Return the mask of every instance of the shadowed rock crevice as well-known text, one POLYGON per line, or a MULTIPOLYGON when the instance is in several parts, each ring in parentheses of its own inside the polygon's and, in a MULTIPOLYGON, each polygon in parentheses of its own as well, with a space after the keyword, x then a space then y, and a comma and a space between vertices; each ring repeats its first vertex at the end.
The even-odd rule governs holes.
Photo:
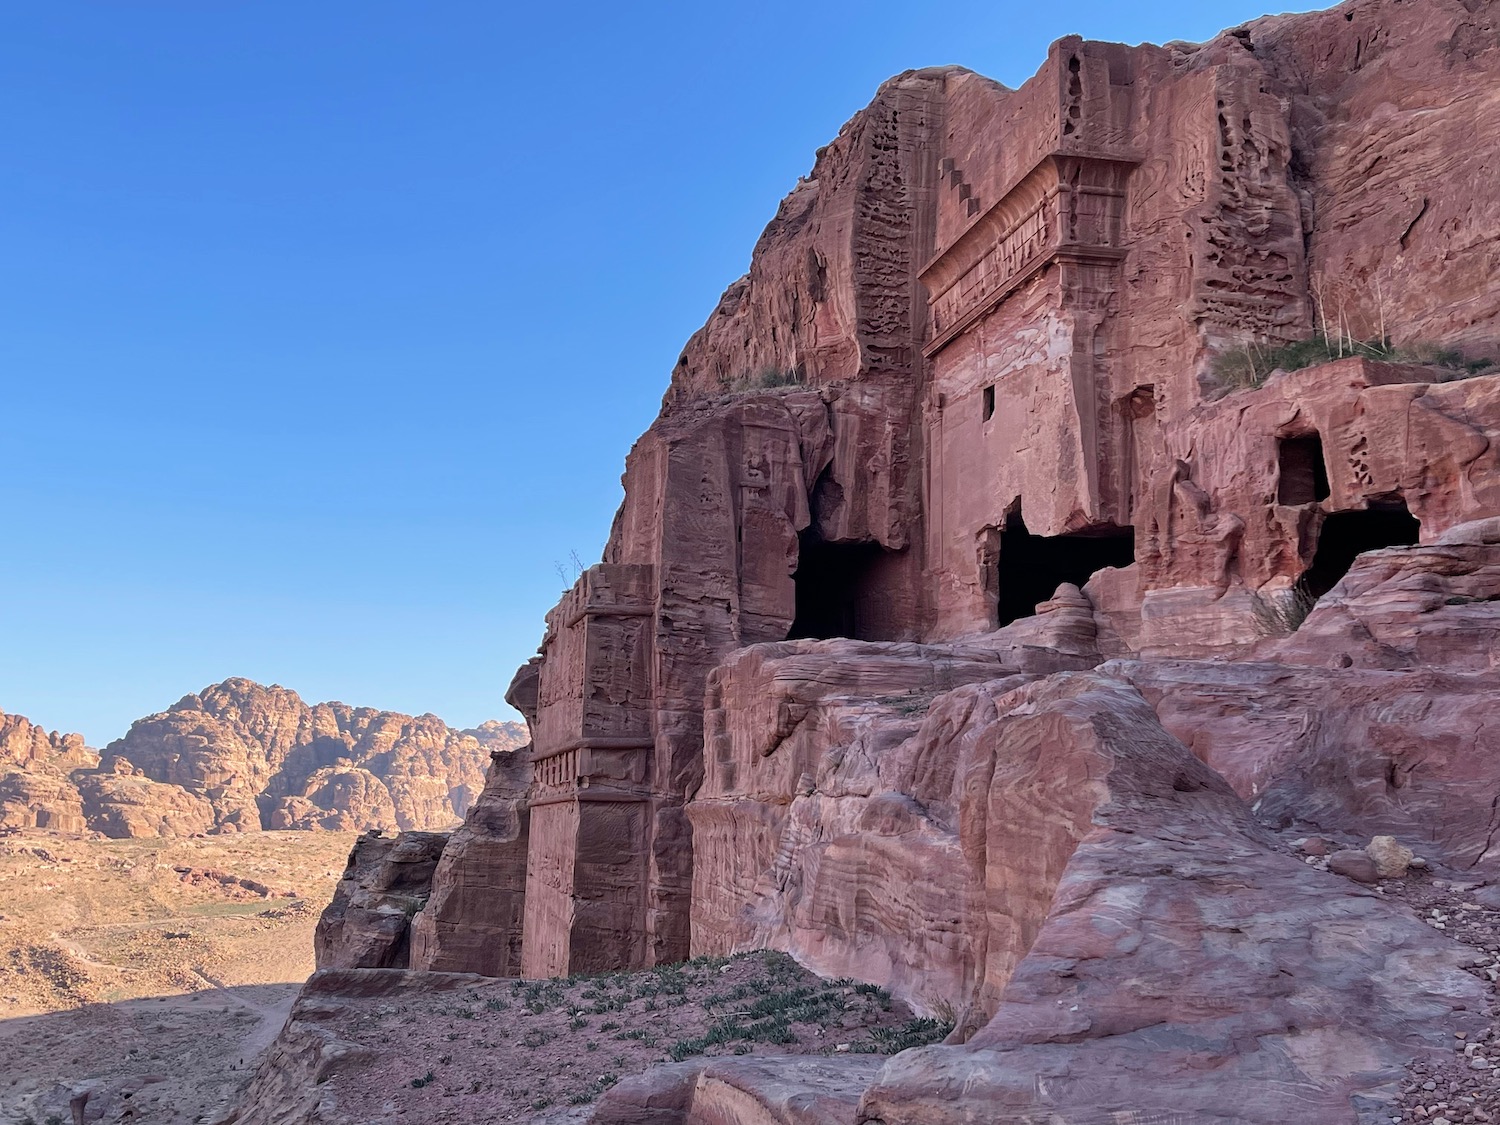
POLYGON ((998 624, 1002 627, 1035 614, 1038 605, 1052 597, 1058 586, 1065 582, 1082 588, 1097 572, 1107 568, 1125 568, 1134 564, 1134 528, 1103 525, 1083 531, 1053 536, 1032 536, 1018 511, 1009 516, 1000 535, 997 586, 999 593, 997 610, 998 624))
POLYGON ((1369 551, 1416 544, 1419 540, 1421 527, 1400 498, 1373 503, 1368 510, 1331 513, 1323 520, 1317 534, 1317 544, 1311 564, 1299 579, 1299 585, 1315 598, 1328 593, 1349 571, 1358 556, 1369 551))
POLYGON ((890 587, 901 575, 891 553, 876 543, 826 543, 810 529, 800 534, 797 570, 792 575, 795 585, 795 616, 786 639, 831 639, 896 640, 901 626, 891 613, 890 587))

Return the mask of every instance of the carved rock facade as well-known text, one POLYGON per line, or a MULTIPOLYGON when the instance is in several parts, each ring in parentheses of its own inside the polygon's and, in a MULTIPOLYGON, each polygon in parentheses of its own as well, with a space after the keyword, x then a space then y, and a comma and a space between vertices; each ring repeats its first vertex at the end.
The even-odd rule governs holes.
POLYGON ((1499 311, 1471 270, 1494 253, 1500 198, 1479 187, 1462 219, 1417 220, 1388 248, 1359 257, 1350 247, 1386 240, 1389 212, 1349 201, 1371 198, 1370 179, 1347 164, 1346 147, 1366 143, 1400 166, 1376 179, 1407 184, 1433 174, 1474 180, 1488 149, 1448 144, 1455 131, 1479 128, 1496 76, 1489 6, 1444 2, 1419 8, 1371 1, 1294 19, 1258 21, 1203 46, 1129 47, 1064 39, 1019 91, 955 68, 912 72, 892 80, 825 150, 760 239, 751 267, 684 350, 658 420, 629 454, 624 501, 604 555, 551 614, 535 675, 529 856, 521 961, 528 976, 646 965, 684 957, 693 946, 694 862, 705 846, 693 823, 724 814, 687 803, 713 798, 712 670, 738 649, 798 637, 947 643, 1033 618, 1061 581, 1085 587, 1099 653, 1122 657, 1248 657, 1296 585, 1327 594, 1363 549, 1436 542, 1448 529, 1500 513, 1495 445, 1500 379, 1352 358, 1273 377, 1264 386, 1223 393, 1212 377, 1213 356, 1234 345, 1277 346, 1335 322, 1350 334, 1495 349, 1499 311), (798 378, 792 387, 755 389, 757 371, 798 378), (1433 313, 1433 291, 1449 294, 1442 317, 1433 313))
POLYGON ((547 976, 648 965, 770 945, 829 975, 862 977, 960 1017, 953 1044, 899 1057, 871 1077, 867 1060, 846 1060, 847 1095, 803 1115, 794 1064, 687 1064, 610 1093, 595 1120, 1090 1123, 1117 1114, 1243 1123, 1372 1121, 1407 1061, 1445 1049, 1438 1032, 1481 1004, 1460 948, 1380 897, 1286 857, 1275 830, 1405 837, 1438 866, 1498 876, 1494 730, 1500 730, 1500 375, 1347 357, 1236 389, 1219 382, 1215 357, 1238 346, 1269 349, 1329 331, 1500 358, 1500 195, 1491 176, 1500 93, 1500 21, 1493 0, 1357 0, 1329 12, 1259 20, 1204 44, 1129 47, 1064 38, 1018 91, 954 67, 901 74, 839 133, 761 236, 750 268, 682 352, 658 419, 634 447, 607 551, 551 613, 540 652, 511 687, 532 732, 528 771, 498 776, 447 848, 413 944, 437 968, 547 976))

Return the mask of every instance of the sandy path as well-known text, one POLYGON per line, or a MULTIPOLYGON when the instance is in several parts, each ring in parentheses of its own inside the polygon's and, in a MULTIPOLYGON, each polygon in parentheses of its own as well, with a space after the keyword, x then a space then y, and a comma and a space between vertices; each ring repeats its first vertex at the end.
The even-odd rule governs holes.
POLYGON ((265 1004, 254 999, 248 990, 230 988, 195 965, 192 971, 215 990, 215 994, 257 1015, 260 1019, 251 1032, 242 1039, 240 1046, 248 1065, 252 1066, 252 1056, 257 1057, 273 1042, 285 1023, 296 998, 296 990, 286 990, 275 1003, 265 1004))

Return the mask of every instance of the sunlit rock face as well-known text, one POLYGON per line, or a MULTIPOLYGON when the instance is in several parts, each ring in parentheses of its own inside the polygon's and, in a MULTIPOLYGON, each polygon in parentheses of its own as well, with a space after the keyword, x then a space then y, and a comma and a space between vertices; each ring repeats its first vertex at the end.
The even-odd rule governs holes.
MULTIPOLYGON (((1434 1056, 1484 1000, 1460 947, 1377 894, 1287 856, 1280 830, 1405 838, 1434 864, 1482 874, 1494 869, 1500 591, 1500 371, 1499 217, 1500 34, 1493 0, 1358 0, 1327 12, 1258 20, 1203 45, 1127 46, 1063 39, 1017 91, 955 67, 894 77, 819 155, 760 238, 751 265, 680 354, 659 416, 626 459, 625 494, 605 551, 550 614, 540 651, 511 687, 533 745, 497 773, 445 853, 412 946, 434 968, 542 976, 650 966, 696 954, 779 947, 820 972, 875 982, 956 1023, 953 1041, 870 1070, 853 1059, 825 1120, 916 1123, 1140 1120, 1364 1122, 1388 1101, 1407 1061, 1434 1056), (1312 364, 1291 361, 1320 332, 1335 339, 1312 364)), ((596 1121, 802 1122, 803 1072, 726 1061, 675 1069, 605 1097, 596 1121)))
POLYGON ((21 716, 0 714, 0 827, 41 827, 70 832, 95 831, 111 837, 171 836, 278 829, 368 830, 439 829, 456 826, 479 794, 491 754, 511 751, 526 742, 521 724, 490 722, 471 730, 452 730, 434 715, 411 716, 336 703, 307 704, 292 690, 233 678, 186 697, 165 711, 140 720, 101 753, 86 746, 81 735, 45 732, 21 716))
POLYGON ((473 730, 453 730, 432 714, 412 716, 337 703, 306 704, 293 690, 233 678, 184 698, 166 711, 137 721, 126 735, 105 748, 105 765, 122 762, 149 779, 180 787, 210 803, 215 831, 254 831, 264 829, 395 830, 450 828, 458 823, 482 787, 490 752, 512 749, 524 741, 517 724, 492 723, 473 730))

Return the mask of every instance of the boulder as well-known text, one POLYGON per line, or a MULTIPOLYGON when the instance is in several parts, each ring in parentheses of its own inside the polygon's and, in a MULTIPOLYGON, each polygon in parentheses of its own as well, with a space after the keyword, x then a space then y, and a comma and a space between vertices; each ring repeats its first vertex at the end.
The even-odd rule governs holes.
POLYGON ((317 923, 314 942, 317 969, 406 969, 409 962, 411 921, 429 898, 435 866, 449 837, 445 834, 409 832, 390 838, 372 832, 361 837, 352 848, 344 874, 336 886, 334 896, 317 923))
POLYGON ((520 976, 520 943, 525 900, 529 816, 526 795, 531 779, 530 747, 494 753, 483 793, 445 846, 432 874, 430 895, 411 926, 411 967, 418 970, 480 973, 492 976, 520 976))

